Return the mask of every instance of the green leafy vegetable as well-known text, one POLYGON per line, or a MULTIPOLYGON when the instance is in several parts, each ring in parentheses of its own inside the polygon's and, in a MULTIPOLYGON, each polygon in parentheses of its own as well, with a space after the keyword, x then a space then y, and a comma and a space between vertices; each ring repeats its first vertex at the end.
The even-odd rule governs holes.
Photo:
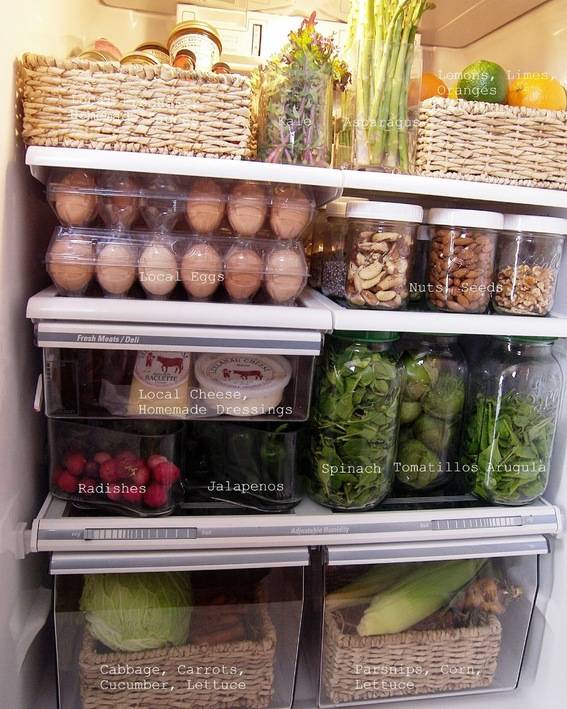
POLYGON ((261 92, 259 110, 259 156, 262 161, 325 166, 330 165, 332 137, 332 103, 333 85, 345 88, 350 79, 346 65, 339 59, 334 41, 321 35, 316 29, 316 17, 314 12, 309 19, 303 21, 298 31, 290 33, 288 43, 281 54, 269 60, 261 72, 261 92))
POLYGON ((401 384, 400 372, 392 356, 359 344, 348 345, 343 349, 333 344, 328 346, 325 363, 321 371, 317 399, 313 407, 311 448, 312 464, 311 493, 318 501, 336 508, 369 508, 380 502, 390 492, 393 461, 395 457, 401 384))
POLYGON ((535 404, 526 397, 514 392, 509 392, 498 398, 478 394, 465 428, 464 445, 464 461, 471 469, 470 477, 472 492, 482 499, 507 504, 528 502, 543 494, 547 483, 555 426, 554 419, 541 413, 535 404))
POLYGON ((140 651, 181 645, 187 642, 191 617, 192 594, 188 575, 180 572, 161 573, 101 574, 85 576, 80 606, 91 634, 108 648, 115 651, 140 651))

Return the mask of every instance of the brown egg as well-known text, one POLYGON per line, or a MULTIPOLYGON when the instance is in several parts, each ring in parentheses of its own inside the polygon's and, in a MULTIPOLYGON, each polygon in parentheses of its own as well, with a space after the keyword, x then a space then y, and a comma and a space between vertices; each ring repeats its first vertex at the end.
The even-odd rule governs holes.
POLYGON ((96 185, 93 176, 82 170, 73 170, 66 173, 62 179, 56 183, 54 193, 54 206, 58 217, 62 223, 68 226, 74 226, 81 227, 86 226, 93 221, 97 212, 97 198, 95 193, 96 185))
POLYGON ((98 181, 98 188, 107 192, 99 195, 99 207, 100 213, 107 227, 114 229, 129 229, 135 222, 139 215, 139 198, 136 194, 139 190, 139 185, 136 179, 128 173, 109 171, 102 174, 98 181))
POLYGON ((244 301, 253 298, 261 286, 264 267, 262 258, 257 252, 250 248, 239 246, 234 246, 229 251, 225 259, 225 288, 230 297, 238 301, 244 301))
POLYGON ((67 295, 82 295, 88 287, 94 272, 94 255, 91 241, 82 239, 72 236, 66 236, 55 241, 50 248, 46 259, 50 276, 60 291, 67 295))
POLYGON ((202 299, 210 297, 214 294, 223 278, 223 264, 221 256, 213 246, 205 243, 196 243, 189 246, 181 261, 180 277, 188 294, 195 298, 202 299))
POLYGON ((204 178, 199 179, 194 182, 188 195, 186 209, 186 214, 189 226, 195 231, 201 234, 209 234, 217 229, 220 225, 223 219, 225 210, 225 194, 223 189, 218 183, 211 179, 204 178))
POLYGON ((229 221, 234 231, 239 235, 246 237, 252 237, 262 228, 267 214, 267 197, 264 189, 261 185, 251 182, 243 182, 235 185, 229 194, 227 212, 229 221))
POLYGON ((145 291, 152 296, 157 297, 163 297, 167 295, 175 288, 177 281, 177 258, 169 245, 157 243, 153 243, 146 247, 141 254, 138 264, 138 277, 145 291))
POLYGON ((275 189, 272 204, 270 222, 275 235, 280 239, 293 239, 298 238, 312 220, 313 212, 313 205, 299 186, 292 185, 282 185, 275 189))
POLYGON ((285 248, 281 249, 275 249, 267 256, 266 265, 265 288, 275 303, 283 303, 295 300, 305 287, 307 279, 306 271, 307 271, 305 258, 303 252, 298 250, 285 248))
POLYGON ((109 243, 102 248, 98 255, 96 269, 97 280, 106 294, 113 296, 122 296, 127 294, 136 279, 136 251, 134 247, 123 243, 109 243))

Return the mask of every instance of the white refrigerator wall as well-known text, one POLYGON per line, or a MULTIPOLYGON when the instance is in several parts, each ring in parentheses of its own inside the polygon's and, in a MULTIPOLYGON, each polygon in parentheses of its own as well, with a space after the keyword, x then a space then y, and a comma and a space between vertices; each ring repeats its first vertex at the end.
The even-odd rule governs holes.
MULTIPOLYGON (((37 591, 46 581, 46 559, 36 555, 18 561, 15 532, 19 523, 29 523, 40 505, 46 485, 42 471, 42 420, 31 408, 40 357, 31 345, 33 333, 25 318, 26 299, 46 283, 42 259, 54 219, 43 202, 41 190, 23 165, 23 149, 16 135, 14 112, 16 93, 15 58, 28 50, 60 56, 103 35, 127 51, 146 38, 165 38, 175 17, 110 8, 95 0, 17 0, 5 8, 0 29, 0 54, 4 80, 0 84, 0 104, 3 117, 0 144, 0 205, 2 220, 0 259, 0 323, 3 335, 0 341, 0 406, 3 414, 0 429, 1 472, 0 477, 0 575, 2 587, 0 609, 0 663, 1 705, 7 709, 53 706, 39 703, 36 695, 54 653, 48 636, 36 643, 25 658, 26 640, 36 614, 39 619, 45 597, 37 591)), ((518 695, 410 703, 405 706, 440 709, 441 705, 460 708, 559 709, 565 701, 562 683, 567 645, 567 614, 564 606, 567 595, 567 556, 563 540, 553 543, 554 554, 546 560, 543 600, 552 588, 554 597, 542 610, 547 620, 544 635, 535 634, 529 653, 529 670, 518 695)), ((546 71, 567 82, 567 0, 551 0, 542 7, 462 51, 436 50, 427 54, 428 69, 456 72, 477 58, 495 59, 512 71, 546 71)), ((552 500, 564 508, 567 500, 567 478, 561 479, 557 467, 551 490, 552 500)), ((567 423, 564 409, 559 445, 565 447, 567 423)), ((44 693, 43 700, 54 699, 55 694, 44 693)))

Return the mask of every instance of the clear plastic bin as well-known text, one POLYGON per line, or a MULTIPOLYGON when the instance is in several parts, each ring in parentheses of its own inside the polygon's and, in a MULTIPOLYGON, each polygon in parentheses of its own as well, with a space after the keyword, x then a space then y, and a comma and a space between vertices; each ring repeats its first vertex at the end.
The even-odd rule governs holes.
POLYGON ((257 564, 250 568, 234 568, 230 552, 176 552, 174 560, 164 551, 162 563, 171 568, 203 569, 145 572, 135 572, 136 555, 123 554, 126 572, 59 575, 55 583, 55 625, 60 708, 68 709, 171 709, 175 706, 199 709, 290 709, 294 690, 303 600, 303 567, 286 565, 278 558, 273 569, 269 565, 270 552, 264 552, 264 568, 257 564), (223 558, 217 563, 226 570, 214 570, 214 556, 223 558))
POLYGON ((150 230, 164 233, 172 231, 183 221, 193 233, 205 235, 213 234, 223 227, 239 237, 250 238, 260 235, 282 240, 298 240, 313 221, 316 211, 316 201, 313 189, 305 186, 234 180, 219 180, 208 178, 186 178, 174 176, 74 169, 70 170, 56 169, 51 173, 47 189, 48 200, 63 226, 86 227, 94 224, 100 218, 108 228, 115 230, 129 229, 137 224, 144 225, 150 230))
POLYGON ((564 238, 567 233, 567 220, 564 219, 526 215, 505 215, 504 224, 504 232, 499 235, 496 260, 496 285, 492 300, 494 310, 501 314, 546 316, 553 306, 561 262, 564 238))
POLYGON ((188 459, 192 461, 190 479, 186 501, 202 507, 220 501, 236 506, 258 511, 283 512, 290 510, 302 500, 302 479, 308 442, 307 424, 238 424, 226 422, 215 422, 200 423, 195 422, 188 436, 188 459))
MULTIPOLYGON (((433 561, 415 562, 420 555, 418 542, 409 550, 393 550, 389 556, 387 543, 381 549, 366 547, 359 553, 360 563, 350 562, 356 552, 347 555, 338 551, 336 561, 331 549, 325 571, 319 707, 374 705, 393 701, 437 698, 491 692, 511 691, 517 687, 538 587, 538 553, 548 553, 546 540, 541 536, 537 541, 538 551, 526 544, 526 554, 506 556, 506 542, 476 540, 470 544, 472 558, 455 558, 450 550, 446 550, 448 557, 433 561)), ((430 547, 424 557, 436 557, 430 547)))
POLYGON ((303 421, 308 418, 315 357, 306 355, 267 355, 263 353, 215 353, 133 350, 64 348, 44 348, 45 407, 47 415, 62 418, 109 418, 210 419, 274 421, 303 421))
POLYGON ((428 223, 430 227, 427 297, 428 306, 436 311, 467 313, 483 313, 487 310, 494 288, 494 263, 498 232, 502 229, 504 217, 498 213, 482 211, 453 209, 431 209, 428 214, 428 223))
POLYGON ((134 515, 147 516, 171 514, 183 498, 185 469, 183 435, 183 425, 174 423, 127 421, 102 423, 93 421, 81 423, 59 419, 48 419, 51 492, 58 497, 69 500, 86 507, 103 508, 134 515))
POLYGON ((151 299, 184 298, 203 300, 220 297, 230 302, 247 303, 257 298, 257 302, 281 305, 293 305, 307 284, 308 271, 303 246, 300 242, 214 236, 198 236, 182 233, 168 234, 88 229, 58 228, 54 233, 46 255, 47 269, 60 295, 78 297, 101 293, 111 298, 144 297, 151 299))
POLYGON ((348 261, 345 293, 348 306, 375 309, 395 310, 405 309, 408 303, 417 228, 423 217, 423 209, 416 205, 380 202, 366 202, 364 203, 349 203, 347 210, 347 218, 349 222, 348 243, 347 247, 348 261))

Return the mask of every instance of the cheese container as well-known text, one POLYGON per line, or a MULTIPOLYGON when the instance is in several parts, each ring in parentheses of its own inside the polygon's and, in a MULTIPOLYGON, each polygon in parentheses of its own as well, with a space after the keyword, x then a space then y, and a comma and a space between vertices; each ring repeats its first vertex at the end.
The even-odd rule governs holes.
POLYGON ((215 400, 223 403, 225 413, 230 416, 244 417, 257 416, 275 409, 282 401, 285 389, 291 380, 292 368, 286 357, 248 354, 202 354, 197 359, 195 366, 195 377, 201 390, 208 394, 214 395, 215 400))
POLYGON ((63 227, 89 227, 101 221, 108 229, 127 230, 137 226, 164 233, 172 232, 183 222, 192 233, 209 236, 216 233, 221 229, 242 238, 266 237, 284 241, 296 241, 305 238, 315 216, 317 203, 313 189, 307 186, 240 180, 219 180, 203 177, 185 178, 167 175, 57 168, 51 171, 47 187, 47 199, 63 227))
POLYGON ((142 516, 159 516, 172 513, 177 503, 183 499, 184 483, 184 424, 159 421, 70 421, 62 419, 48 419, 50 473, 50 489, 55 496, 85 507, 104 508, 118 513, 142 516))

